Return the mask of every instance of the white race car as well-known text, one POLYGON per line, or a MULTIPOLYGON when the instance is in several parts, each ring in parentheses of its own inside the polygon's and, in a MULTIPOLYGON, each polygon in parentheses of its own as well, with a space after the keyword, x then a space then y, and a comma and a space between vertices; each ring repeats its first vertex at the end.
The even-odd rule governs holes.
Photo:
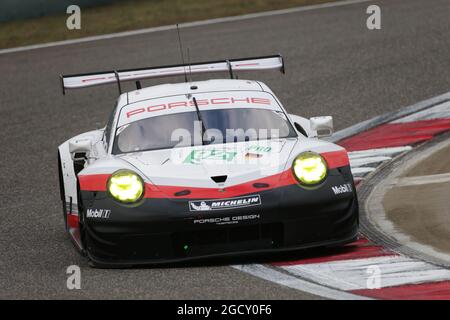
POLYGON ((347 153, 341 146, 318 139, 332 134, 332 117, 317 117, 309 119, 287 113, 272 91, 260 81, 234 79, 234 75, 240 71, 278 69, 284 72, 283 58, 278 55, 264 57, 95 73, 91 74, 62 76, 63 90, 115 83, 121 92, 121 82, 136 81, 137 90, 121 94, 105 128, 84 133, 70 139, 59 146, 58 153, 61 197, 66 228, 77 248, 88 257, 91 265, 103 267, 173 262, 205 257, 293 250, 310 247, 341 245, 355 240, 358 232, 358 205, 347 153), (139 80, 143 79, 184 74, 187 82, 142 88, 139 80), (228 72, 231 79, 190 81, 190 75, 208 72, 228 72))

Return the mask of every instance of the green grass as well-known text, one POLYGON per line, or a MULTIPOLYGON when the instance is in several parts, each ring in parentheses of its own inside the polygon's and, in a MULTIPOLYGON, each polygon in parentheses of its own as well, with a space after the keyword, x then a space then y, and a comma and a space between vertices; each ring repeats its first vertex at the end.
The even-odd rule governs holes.
POLYGON ((27 20, 0 23, 0 48, 6 48, 55 41, 137 29, 207 19, 229 16, 315 4, 334 1, 331 0, 215 0, 127 0, 112 4, 93 8, 81 9, 81 30, 68 30, 65 25, 68 15, 64 14, 27 20))

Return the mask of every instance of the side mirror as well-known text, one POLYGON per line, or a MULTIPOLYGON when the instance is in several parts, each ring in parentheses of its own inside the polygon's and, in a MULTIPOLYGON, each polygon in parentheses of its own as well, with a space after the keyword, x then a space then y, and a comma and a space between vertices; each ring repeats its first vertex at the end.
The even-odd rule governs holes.
POLYGON ((69 151, 73 160, 75 161, 80 160, 85 160, 88 156, 91 151, 92 145, 92 144, 91 140, 84 139, 82 140, 69 141, 69 151))
POLYGON ((316 132, 318 138, 327 137, 331 136, 333 133, 333 118, 330 116, 323 116, 319 117, 314 117, 310 118, 310 126, 311 130, 316 132))

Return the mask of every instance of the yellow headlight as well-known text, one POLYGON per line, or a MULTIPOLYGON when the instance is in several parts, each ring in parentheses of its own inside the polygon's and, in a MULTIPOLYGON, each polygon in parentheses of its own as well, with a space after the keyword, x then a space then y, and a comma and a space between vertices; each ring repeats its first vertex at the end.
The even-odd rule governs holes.
POLYGON ((295 176, 299 181, 301 183, 307 185, 312 185, 317 184, 323 181, 327 174, 327 165, 324 159, 318 154, 311 152, 304 152, 297 156, 293 163, 293 171, 295 176))
POLYGON ((121 202, 126 203, 132 203, 136 202, 142 198, 144 191, 144 185, 141 177, 135 173, 131 171, 127 170, 121 170, 116 172, 112 175, 108 181, 107 188, 112 197, 121 202))

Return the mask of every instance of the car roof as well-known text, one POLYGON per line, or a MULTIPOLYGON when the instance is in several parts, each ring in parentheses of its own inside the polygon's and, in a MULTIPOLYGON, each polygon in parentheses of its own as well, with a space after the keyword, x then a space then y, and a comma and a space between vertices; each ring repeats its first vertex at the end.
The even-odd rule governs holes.
POLYGON ((271 91, 265 85, 257 81, 249 80, 223 79, 213 79, 215 80, 198 81, 170 84, 166 84, 158 85, 137 90, 126 93, 127 97, 127 103, 130 104, 136 102, 154 98, 158 98, 191 93, 201 93, 219 91, 235 91, 239 90, 252 91, 271 91))

